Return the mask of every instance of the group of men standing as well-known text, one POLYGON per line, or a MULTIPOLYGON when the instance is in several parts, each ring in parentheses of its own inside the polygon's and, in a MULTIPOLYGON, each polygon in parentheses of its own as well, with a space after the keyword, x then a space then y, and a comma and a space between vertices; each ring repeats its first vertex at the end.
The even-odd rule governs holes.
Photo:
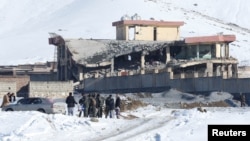
POLYGON ((103 111, 102 109, 103 101, 104 101, 102 97, 100 97, 100 94, 98 94, 92 93, 94 94, 89 94, 87 97, 86 94, 82 94, 82 98, 80 99, 79 100, 79 117, 81 117, 82 113, 84 117, 96 117, 101 118, 102 116, 103 111))
POLYGON ((76 104, 78 104, 78 105, 79 117, 83 116, 84 117, 93 117, 102 118, 104 113, 105 117, 105 118, 110 117, 110 118, 114 118, 116 114, 116 118, 120 118, 120 115, 121 101, 120 97, 117 93, 116 95, 116 99, 113 98, 112 95, 109 95, 106 99, 98 94, 100 93, 96 93, 88 94, 88 95, 83 93, 81 98, 80 98, 78 103, 77 103, 72 94, 73 93, 69 93, 69 95, 66 99, 66 103, 68 108, 68 115, 74 115, 73 111, 76 104))

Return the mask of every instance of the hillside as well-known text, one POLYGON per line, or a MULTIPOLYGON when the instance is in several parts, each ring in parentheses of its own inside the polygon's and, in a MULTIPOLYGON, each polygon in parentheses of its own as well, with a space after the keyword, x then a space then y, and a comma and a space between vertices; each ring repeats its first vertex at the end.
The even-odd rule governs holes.
POLYGON ((230 55, 239 59, 241 65, 250 65, 249 58, 249 51, 248 47, 250 44, 249 38, 250 32, 250 20, 245 13, 250 13, 248 6, 250 1, 244 0, 240 0, 236 1, 232 0, 212 0, 208 3, 201 0, 185 0, 185 3, 181 0, 125 0, 104 0, 100 1, 94 0, 66 0, 62 1, 56 0, 51 1, 47 0, 40 1, 28 0, 1 0, 0 7, 0 26, 1 24, 0 39, 1 48, 0 57, 0 65, 11 65, 51 61, 54 59, 54 47, 48 44, 49 33, 56 33, 61 35, 65 38, 82 38, 111 39, 115 39, 115 29, 111 23, 119 20, 125 14, 132 16, 136 13, 143 19, 147 19, 154 18, 155 20, 178 21, 184 21, 185 23, 181 30, 181 36, 184 37, 194 36, 213 35, 220 33, 227 34, 236 34, 237 40, 230 45, 230 55))

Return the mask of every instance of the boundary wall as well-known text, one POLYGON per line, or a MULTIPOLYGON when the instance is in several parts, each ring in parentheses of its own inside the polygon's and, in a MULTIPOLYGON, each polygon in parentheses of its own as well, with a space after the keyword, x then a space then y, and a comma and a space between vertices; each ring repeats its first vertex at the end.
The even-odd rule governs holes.
POLYGON ((39 97, 56 98, 66 98, 68 96, 69 92, 71 92, 73 93, 74 86, 73 85, 73 81, 46 81, 48 82, 40 81, 31 81, 29 84, 29 97, 39 97))
POLYGON ((140 75, 120 76, 111 77, 97 78, 88 78, 83 80, 84 88, 84 92, 93 92, 116 93, 123 93, 146 92, 158 92, 167 90, 171 88, 177 89, 184 92, 193 93, 197 94, 200 93, 205 93, 215 91, 221 91, 230 93, 234 94, 237 98, 241 93, 246 94, 246 99, 248 100, 248 104, 250 104, 250 78, 229 78, 225 79, 221 77, 208 77, 188 78, 170 79, 170 73, 166 72, 161 73, 143 74, 140 75))

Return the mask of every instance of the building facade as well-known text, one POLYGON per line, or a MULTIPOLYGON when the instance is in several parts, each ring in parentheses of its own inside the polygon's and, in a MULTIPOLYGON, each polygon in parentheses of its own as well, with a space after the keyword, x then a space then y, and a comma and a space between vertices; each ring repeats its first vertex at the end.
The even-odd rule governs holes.
POLYGON ((138 40, 157 41, 168 41, 179 40, 180 35, 179 31, 180 25, 181 27, 184 23, 185 22, 173 21, 164 21, 146 20, 120 20, 122 21, 113 22, 112 25, 116 27, 116 39, 119 40, 138 40))
MULTIPOLYGON (((185 23, 181 21, 176 22, 166 21, 142 20, 139 18, 130 19, 126 18, 122 18, 122 20, 114 22, 111 24, 116 27, 116 40, 88 39, 65 39, 59 35, 49 38, 49 44, 57 46, 57 60, 58 80, 63 81, 72 80, 80 84, 84 82, 84 79, 91 78, 97 78, 117 76, 136 75, 142 75, 152 73, 169 72, 170 78, 209 77, 220 76, 224 78, 236 78, 238 70, 237 71, 238 60, 229 56, 229 44, 237 39, 234 35, 219 35, 191 37, 180 39, 180 27, 185 23)), ((84 83, 80 87, 85 88, 84 83)))

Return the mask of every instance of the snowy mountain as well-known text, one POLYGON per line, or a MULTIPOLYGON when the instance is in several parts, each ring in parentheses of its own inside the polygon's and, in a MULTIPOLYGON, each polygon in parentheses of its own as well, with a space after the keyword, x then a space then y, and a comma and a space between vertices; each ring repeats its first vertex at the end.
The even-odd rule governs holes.
POLYGON ((112 25, 112 22, 117 21, 125 14, 132 16, 136 13, 143 19, 147 20, 153 17, 155 20, 176 21, 183 21, 186 23, 181 28, 181 37, 212 35, 220 33, 227 34, 236 34, 236 41, 230 44, 230 55, 236 58, 240 61, 240 65, 250 65, 249 52, 250 38, 249 40, 250 30, 249 19, 246 13, 250 13, 249 5, 250 1, 244 0, 240 0, 236 1, 232 0, 210 0, 209 2, 202 0, 128 0, 104 0, 100 1, 94 0, 52 0, 45 0, 41 1, 35 0, 0 0, 0 23, 1 27, 0 34, 0 65, 11 65, 51 61, 54 59, 54 53, 55 47, 48 44, 49 33, 56 33, 66 38, 80 38, 111 39, 115 39, 115 29, 112 25))

